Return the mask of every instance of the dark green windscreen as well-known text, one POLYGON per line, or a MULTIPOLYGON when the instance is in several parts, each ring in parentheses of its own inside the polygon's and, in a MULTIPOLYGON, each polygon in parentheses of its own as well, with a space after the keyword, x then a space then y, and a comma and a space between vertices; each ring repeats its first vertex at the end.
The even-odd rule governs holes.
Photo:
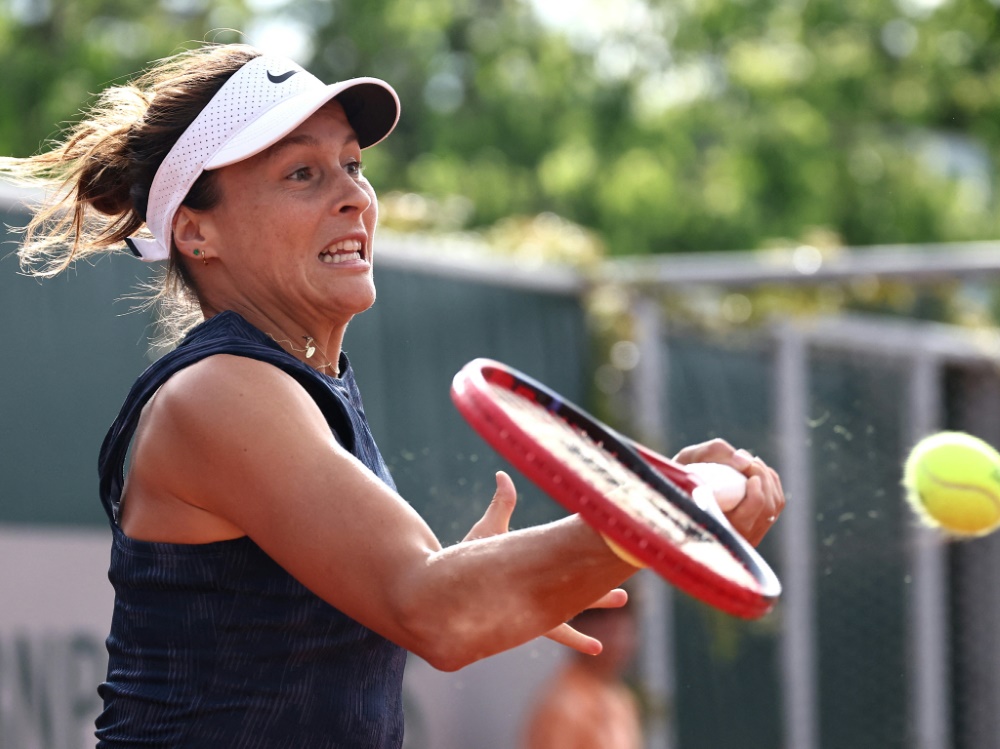
MULTIPOLYGON (((778 665, 778 614, 772 614, 758 622, 742 621, 716 611, 682 594, 675 594, 676 732, 681 749, 705 747, 753 747, 757 749, 782 749, 781 707, 778 665)), ((674 450, 718 436, 775 464, 772 427, 772 363, 769 349, 747 346, 721 346, 702 340, 672 337, 668 344, 669 377, 666 397, 670 446, 674 450)), ((774 563, 776 559, 773 534, 761 545, 762 556, 774 563)), ((774 564, 780 576, 780 565, 774 564)))
MULTIPOLYGON (((487 283, 453 280, 381 266, 376 269, 379 302, 350 325, 344 345, 358 374, 371 426, 402 493, 426 517, 445 542, 460 539, 485 508, 493 494, 493 474, 503 465, 458 416, 448 397, 451 378, 463 364, 479 356, 492 357, 522 369, 579 403, 583 398, 589 348, 582 310, 576 298, 511 289, 487 283)), ((101 441, 132 381, 148 364, 150 314, 143 312, 127 314, 134 303, 120 300, 152 273, 149 267, 126 256, 116 256, 47 281, 20 275, 10 234, 0 261, 0 390, 5 394, 0 401, 0 523, 105 524, 97 495, 96 461, 101 441)), ((527 526, 563 514, 550 500, 530 490, 523 478, 517 484, 524 492, 514 523, 527 526)), ((23 215, 5 215, 4 224, 24 222, 23 215)))

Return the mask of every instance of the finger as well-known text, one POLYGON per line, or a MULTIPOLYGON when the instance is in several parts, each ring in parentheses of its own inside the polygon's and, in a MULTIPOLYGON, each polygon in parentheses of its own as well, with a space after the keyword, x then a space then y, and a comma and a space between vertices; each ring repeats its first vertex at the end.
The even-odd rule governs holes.
POLYGON ((696 463, 719 463, 731 466, 740 472, 744 472, 749 468, 754 458, 745 450, 738 450, 725 440, 720 438, 716 438, 711 440, 684 448, 674 457, 676 461, 683 464, 696 463))
POLYGON ((732 510, 725 514, 734 529, 738 532, 749 542, 753 545, 757 544, 763 536, 761 532, 761 517, 769 517, 769 511, 759 477, 753 476, 747 481, 747 489, 744 499, 732 510))
POLYGON ((747 493, 743 501, 727 516, 734 528, 739 532, 753 545, 758 545, 763 538, 773 525, 779 512, 775 497, 766 491, 761 475, 752 475, 747 483, 747 493))
POLYGON ((724 512, 731 525, 743 536, 749 540, 755 521, 761 510, 761 495, 756 489, 757 483, 752 478, 747 481, 745 494, 742 500, 733 508, 724 512))
POLYGON ((767 468, 772 478, 773 486, 777 496, 776 508, 778 516, 784 510, 787 501, 784 492, 780 476, 776 470, 772 468, 767 468))
POLYGON ((786 502, 780 478, 777 472, 768 466, 761 458, 756 458, 749 474, 759 476, 761 483, 761 490, 765 497, 769 512, 768 516, 769 522, 773 524, 783 510, 786 502))
POLYGON ((599 609, 619 608, 625 606, 628 601, 628 593, 623 589, 617 588, 610 591, 586 608, 590 609, 601 608, 599 609))
POLYGON ((599 655, 602 651, 603 647, 600 641, 576 630, 568 624, 562 624, 546 633, 545 637, 565 646, 569 647, 581 653, 589 655, 599 655))
POLYGON ((757 545, 771 528, 777 517, 773 495, 768 490, 768 481, 760 474, 755 474, 748 480, 748 484, 752 483, 752 489, 755 499, 756 511, 752 521, 750 536, 751 543, 757 545))
POLYGON ((496 473, 496 490, 489 506, 483 516, 472 528, 465 538, 466 541, 484 538, 505 533, 509 530, 509 523, 516 505, 516 492, 512 479, 503 470, 496 473))
POLYGON ((498 471, 495 476, 496 482, 496 490, 491 505, 496 504, 505 509, 507 521, 515 508, 517 495, 515 487, 512 479, 505 471, 498 471))
POLYGON ((680 463, 705 462, 720 462, 718 458, 728 456, 736 451, 727 441, 720 438, 710 440, 685 447, 675 455, 674 460, 680 463))

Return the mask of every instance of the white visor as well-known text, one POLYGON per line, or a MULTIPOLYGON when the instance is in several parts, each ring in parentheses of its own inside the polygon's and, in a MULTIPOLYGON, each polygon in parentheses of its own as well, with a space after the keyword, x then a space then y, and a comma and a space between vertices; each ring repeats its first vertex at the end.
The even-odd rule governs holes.
POLYGON ((384 139, 394 128, 399 119, 400 105, 395 91, 386 82, 373 78, 357 78, 327 85, 289 59, 262 55, 253 59, 231 76, 179 138, 158 168, 151 186, 146 207, 146 226, 153 237, 132 237, 125 240, 134 254, 149 262, 168 259, 172 242, 172 224, 177 210, 202 172, 236 163, 265 150, 297 127, 331 99, 338 98, 362 148, 366 148, 384 139))

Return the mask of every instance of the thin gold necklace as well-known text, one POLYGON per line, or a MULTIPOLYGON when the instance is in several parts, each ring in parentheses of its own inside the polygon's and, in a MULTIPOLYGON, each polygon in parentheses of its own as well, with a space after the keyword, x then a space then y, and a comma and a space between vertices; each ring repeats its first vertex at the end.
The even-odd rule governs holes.
POLYGON ((327 360, 325 364, 316 364, 314 368, 322 370, 327 369, 332 369, 334 378, 340 376, 339 366, 330 361, 325 352, 318 348, 312 336, 303 335, 302 337, 305 342, 305 348, 297 348, 290 340, 284 339, 276 339, 273 335, 268 334, 277 344, 287 344, 292 351, 305 354, 306 360, 311 359, 319 350, 323 357, 327 360))

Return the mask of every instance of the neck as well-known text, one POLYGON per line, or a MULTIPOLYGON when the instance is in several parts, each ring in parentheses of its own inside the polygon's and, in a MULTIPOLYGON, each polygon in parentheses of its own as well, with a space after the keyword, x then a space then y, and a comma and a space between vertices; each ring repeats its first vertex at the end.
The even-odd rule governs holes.
MULTIPOLYGON (((234 309, 250 323, 266 334, 286 352, 318 371, 336 377, 340 376, 339 365, 343 337, 346 330, 346 324, 336 325, 327 321, 315 320, 301 321, 290 316, 263 313, 259 310, 243 307, 234 309)), ((206 318, 211 315, 206 310, 206 318)))
POLYGON ((338 378, 340 374, 339 363, 339 353, 334 357, 329 357, 312 336, 302 335, 301 345, 297 345, 293 339, 281 339, 270 333, 268 335, 280 346, 286 351, 310 366, 317 370, 338 378))

